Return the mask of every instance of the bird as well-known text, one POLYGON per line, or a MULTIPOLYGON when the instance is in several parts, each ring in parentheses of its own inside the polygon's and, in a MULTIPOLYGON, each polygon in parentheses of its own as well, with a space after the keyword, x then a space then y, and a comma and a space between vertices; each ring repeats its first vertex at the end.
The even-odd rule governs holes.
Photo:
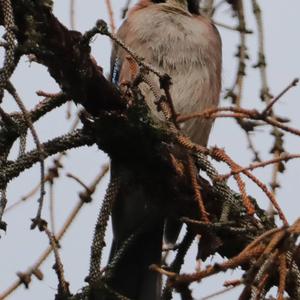
MULTIPOLYGON (((169 75, 171 79, 170 93, 176 114, 181 115, 186 115, 218 106, 221 88, 222 44, 219 32, 210 19, 200 14, 199 9, 199 0, 140 0, 128 13, 116 36, 121 41, 145 62, 160 72, 169 75)), ((173 243, 178 234, 178 224, 166 221, 165 216, 161 216, 151 204, 150 196, 143 191, 143 187, 137 186, 134 191, 123 192, 124 199, 116 199, 112 212, 113 242, 111 249, 110 262, 133 231, 138 228, 146 220, 151 219, 151 225, 140 236, 126 258, 119 267, 119 272, 108 283, 114 290, 128 298, 138 300, 160 300, 161 280, 159 275, 149 270, 149 264, 160 264, 163 238, 165 227, 165 240, 173 243), (175 228, 172 233, 172 226, 175 228)), ((128 53, 118 43, 114 43, 111 58, 111 72, 110 78, 113 84, 119 86, 134 79, 132 72, 132 60, 128 59, 128 53)), ((212 120, 196 118, 180 124, 180 130, 193 142, 206 146, 213 123, 212 120)), ((158 111, 154 102, 155 98, 149 86, 141 84, 141 91, 153 117, 163 121, 162 113, 158 111)), ((120 165, 112 160, 111 167, 111 178, 125 172, 120 165)), ((156 74, 150 74, 154 82, 159 83, 156 74)))

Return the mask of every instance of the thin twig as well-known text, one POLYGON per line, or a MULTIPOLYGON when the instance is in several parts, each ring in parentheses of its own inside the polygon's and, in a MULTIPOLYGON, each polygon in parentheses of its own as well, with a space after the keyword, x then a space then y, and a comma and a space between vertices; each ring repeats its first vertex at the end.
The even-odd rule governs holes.
POLYGON ((186 283, 190 283, 195 281, 199 281, 204 278, 229 269, 233 269, 250 260, 256 257, 260 256, 263 251, 264 247, 258 245, 257 247, 246 253, 243 251, 238 255, 220 264, 216 264, 208 267, 202 271, 191 274, 181 274, 179 275, 175 273, 164 270, 156 266, 151 266, 151 270, 152 269, 169 277, 175 284, 178 283, 182 284, 186 283))
POLYGON ((49 204, 50 220, 50 224, 52 233, 55 235, 56 230, 55 221, 55 203, 54 188, 54 184, 53 182, 49 182, 49 204))
POLYGON ((88 189, 87 185, 78 177, 77 176, 70 173, 67 173, 66 176, 73 179, 83 187, 86 189, 88 189))
MULTIPOLYGON (((236 114, 232 115, 229 115, 230 117, 243 118, 262 121, 268 124, 298 136, 300 136, 300 130, 295 128, 290 127, 284 124, 276 119, 272 116, 267 116, 258 111, 254 109, 247 109, 239 107, 234 107, 223 107, 208 109, 202 112, 198 112, 187 115, 181 115, 177 117, 177 122, 184 122, 196 118, 217 118, 220 112, 232 112, 236 114)), ((220 116, 223 117, 227 115, 221 114, 220 116)))
POLYGON ((43 205, 43 201, 45 193, 45 168, 44 161, 45 155, 43 146, 40 142, 39 138, 33 125, 30 115, 18 94, 16 90, 12 84, 8 82, 6 88, 8 91, 14 98, 17 104, 21 110, 24 118, 30 131, 32 135, 39 154, 40 168, 40 177, 41 175, 40 184, 41 182, 40 191, 40 196, 38 201, 39 203, 38 211, 31 227, 32 229, 36 227, 36 222, 41 219, 41 214, 43 205))
MULTIPOLYGON (((58 232, 55 238, 58 241, 60 241, 67 231, 71 225, 86 202, 85 199, 90 199, 93 193, 95 192, 98 185, 107 173, 109 168, 108 169, 108 165, 104 165, 99 173, 90 185, 88 190, 84 190, 80 195, 80 199, 71 212, 65 221, 62 227, 58 232)), ((36 262, 30 267, 26 273, 25 273, 30 279, 32 275, 37 274, 39 269, 43 263, 45 261, 52 251, 52 247, 50 245, 40 256, 36 262)), ((0 295, 0 300, 3 300, 11 294, 24 283, 19 279, 16 281, 0 295)))
POLYGON ((65 279, 63 265, 59 254, 58 249, 57 241, 55 237, 45 225, 44 230, 49 239, 52 250, 54 254, 55 260, 55 265, 54 269, 55 269, 58 279, 59 284, 58 285, 58 294, 61 296, 66 297, 70 295, 69 286, 65 279))
POLYGON ((288 271, 286 258, 286 254, 284 253, 282 253, 279 257, 279 282, 277 299, 279 300, 283 300, 284 298, 284 293, 286 285, 286 280, 288 271))
POLYGON ((149 64, 150 63, 145 62, 143 58, 138 56, 134 51, 134 50, 125 45, 126 44, 108 30, 107 24, 103 20, 99 20, 97 23, 96 32, 105 35, 109 37, 117 44, 127 52, 138 64, 138 65, 143 67, 147 70, 158 76, 158 77, 163 79, 166 75, 162 73, 149 64))
POLYGON ((282 162, 286 162, 292 159, 300 158, 300 154, 290 154, 284 153, 279 156, 281 157, 274 158, 270 160, 255 163, 248 165, 250 166, 240 168, 233 170, 229 173, 224 175, 221 175, 221 178, 224 180, 228 179, 231 176, 242 172, 247 170, 251 170, 251 171, 258 168, 262 168, 275 163, 282 162))
MULTIPOLYGON (((277 211, 279 216, 283 223, 287 226, 288 222, 284 214, 275 197, 273 193, 270 192, 266 185, 262 182, 260 180, 247 170, 243 170, 242 173, 244 174, 250 179, 264 192, 271 202, 277 211)), ((232 170, 239 169, 240 169, 240 166, 236 163, 226 154, 224 150, 214 147, 211 152, 211 156, 216 159, 219 160, 226 162, 228 165, 232 170)), ((246 205, 250 205, 248 209, 249 209, 253 206, 250 201, 245 203, 246 205)))
POLYGON ((127 0, 127 1, 123 9, 122 10, 121 18, 124 19, 125 18, 131 2, 131 0, 127 0))
POLYGON ((198 173, 195 163, 190 155, 188 155, 189 177, 190 176, 191 181, 194 193, 195 200, 197 201, 200 213, 200 219, 205 222, 208 223, 210 223, 209 217, 209 213, 207 211, 205 207, 204 201, 201 192, 201 188, 197 179, 197 173, 198 173))
POLYGON ((106 5, 109 17, 110 22, 110 26, 112 34, 116 34, 115 33, 116 26, 115 28, 114 14, 111 2, 111 0, 105 0, 106 5))
POLYGON ((76 21, 75 18, 75 10, 76 0, 70 0, 70 26, 72 30, 75 30, 76 26, 75 21, 76 21))
POLYGON ((266 107, 262 112, 262 114, 269 114, 270 112, 270 111, 276 102, 283 96, 292 88, 296 86, 299 82, 299 78, 295 78, 284 90, 275 97, 272 99, 270 101, 266 107))
MULTIPOLYGON (((53 166, 48 168, 48 171, 46 175, 45 173, 45 183, 48 182, 53 182, 55 178, 59 176, 59 172, 58 170, 63 167, 61 163, 62 158, 67 154, 63 150, 62 152, 58 154, 56 158, 53 161, 53 166)), ((32 190, 25 195, 18 201, 5 209, 5 213, 10 212, 13 208, 17 207, 35 195, 38 190, 39 190, 40 186, 40 181, 32 190)), ((38 105, 35 109, 31 111, 31 116, 35 116, 36 121, 41 111, 44 111, 45 107, 44 105, 38 105)), ((70 128, 69 132, 73 132, 76 128, 78 125, 80 120, 78 116, 77 116, 70 128)), ((53 99, 55 98, 46 98, 43 102, 47 105, 51 99, 55 100, 53 99)), ((61 97, 62 95, 58 96, 61 97)))

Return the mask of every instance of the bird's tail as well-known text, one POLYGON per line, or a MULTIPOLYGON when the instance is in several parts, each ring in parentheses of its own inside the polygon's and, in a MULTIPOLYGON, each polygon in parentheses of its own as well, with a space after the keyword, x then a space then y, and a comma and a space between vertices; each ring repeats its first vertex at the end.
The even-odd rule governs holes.
MULTIPOLYGON (((122 169, 113 163, 111 176, 119 176, 120 184, 120 189, 112 211, 112 219, 114 239, 112 244, 109 262, 109 266, 113 266, 115 270, 108 279, 107 283, 109 288, 122 295, 134 300, 159 300, 161 296, 161 276, 156 272, 150 271, 149 266, 153 264, 160 264, 161 260, 162 242, 164 219, 157 206, 154 203, 150 192, 145 190, 145 184, 139 184, 136 174, 132 174, 128 170, 122 169)), ((116 299, 113 297, 108 299, 116 299)))

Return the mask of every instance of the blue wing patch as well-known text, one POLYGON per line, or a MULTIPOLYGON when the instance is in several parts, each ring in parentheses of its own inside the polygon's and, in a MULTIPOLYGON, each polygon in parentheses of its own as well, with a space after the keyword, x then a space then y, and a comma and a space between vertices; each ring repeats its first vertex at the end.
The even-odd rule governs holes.
POLYGON ((116 58, 116 59, 113 66, 112 75, 112 83, 117 86, 119 85, 119 81, 121 66, 121 60, 118 58, 116 58))

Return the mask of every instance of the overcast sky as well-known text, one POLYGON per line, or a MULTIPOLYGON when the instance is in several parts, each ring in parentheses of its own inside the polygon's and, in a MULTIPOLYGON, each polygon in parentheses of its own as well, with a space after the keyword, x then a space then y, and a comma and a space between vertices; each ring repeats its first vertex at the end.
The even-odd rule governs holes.
MULTIPOLYGON (((299 31, 300 25, 300 0, 271 0, 260 0, 264 14, 265 36, 269 83, 273 94, 277 94, 293 79, 300 76, 300 63, 299 59, 300 47, 299 31)), ((30 220, 35 214, 36 202, 31 200, 5 215, 5 220, 8 224, 8 232, 1 237, 0 276, 0 293, 16 279, 15 271, 25 271, 37 258, 44 248, 48 246, 48 242, 44 235, 36 230, 30 231, 30 220)), ((62 242, 61 253, 66 272, 66 278, 71 284, 71 291, 75 293, 81 287, 88 270, 90 244, 97 213, 103 197, 107 181, 107 177, 96 194, 93 203, 86 205, 62 242)), ((92 181, 103 163, 109 159, 95 147, 81 149, 71 151, 63 162, 65 168, 62 172, 62 180, 55 185, 56 203, 56 228, 60 228, 68 213, 78 200, 77 192, 81 191, 80 186, 64 176, 69 172, 78 175, 88 184, 92 181)), ((33 107, 39 99, 35 95, 35 91, 42 90, 49 92, 59 91, 58 85, 49 76, 45 68, 34 63, 30 64, 27 58, 23 58, 13 77, 13 81, 28 108, 33 107)), ((251 153, 247 150, 245 137, 232 120, 217 120, 210 139, 210 145, 217 145, 224 148, 240 165, 247 165, 251 160, 251 153)), ((278 192, 278 199, 290 222, 299 217, 299 189, 300 167, 299 162, 294 161, 287 164, 287 170, 284 176, 280 176, 281 188, 278 192)), ((52 299, 56 290, 57 280, 51 268, 54 262, 52 255, 42 267, 45 277, 45 281, 39 282, 34 278, 29 290, 25 291, 22 286, 8 299, 15 300, 52 299)), ((76 29, 83 32, 93 27, 97 19, 109 20, 103 0, 76 1, 76 29)), ((259 98, 259 88, 260 84, 258 70, 250 67, 257 62, 257 44, 256 35, 247 37, 250 56, 247 83, 244 94, 244 106, 262 108, 259 98)), ((237 33, 219 27, 223 42, 223 84, 224 90, 232 84, 236 69, 236 63, 233 56, 238 42, 237 33)), ((37 124, 38 133, 43 141, 64 133, 70 126, 70 121, 66 121, 66 108, 63 107, 48 116, 37 124)), ((39 167, 36 166, 9 184, 8 195, 9 204, 16 202, 39 181, 39 167)), ((293 127, 300 127, 299 109, 300 105, 300 87, 292 90, 281 100, 276 109, 277 114, 291 118, 293 127)), ((92 44, 93 55, 106 72, 109 72, 110 41, 105 37, 97 37, 92 44)), ((273 141, 267 134, 271 128, 264 128, 255 137, 255 142, 264 159, 270 158, 269 151, 273 141)), ((55 13, 64 24, 69 27, 69 0, 60 1, 55 2, 55 13)), ((196 299, 215 290, 217 283, 205 279, 195 291, 196 299)), ((235 25, 227 5, 223 5, 215 19, 224 24, 235 25)), ((294 153, 300 152, 300 140, 287 133, 285 142, 287 151, 294 153)), ((260 199, 263 207, 267 207, 268 203, 263 194, 250 182, 247 186, 248 193, 260 199)), ((245 0, 248 27, 256 32, 256 26, 252 13, 250 0, 245 0)), ((120 25, 120 10, 126 1, 112 0, 117 24, 120 25)), ((269 184, 271 176, 271 167, 254 172, 265 182, 269 184)), ((217 281, 221 289, 223 280, 236 279, 236 275, 228 272, 217 281)), ((7 96, 4 107, 8 110, 17 109, 11 98, 7 96)), ((193 271, 194 263, 192 254, 185 271, 193 271)), ((215 299, 235 299, 237 291, 233 293, 215 299)), ((48 204, 46 203, 44 213, 48 219, 48 204)), ((17 149, 17 144, 11 156, 13 159, 17 149)), ((225 100, 222 105, 230 105, 225 100)), ((51 165, 51 158, 46 161, 51 165)))

